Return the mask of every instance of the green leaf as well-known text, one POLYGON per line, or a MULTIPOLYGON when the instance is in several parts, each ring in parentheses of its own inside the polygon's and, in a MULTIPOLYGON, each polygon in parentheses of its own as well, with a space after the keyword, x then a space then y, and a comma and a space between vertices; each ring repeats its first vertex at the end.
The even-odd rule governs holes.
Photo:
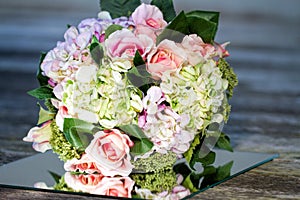
POLYGON ((105 31, 105 39, 106 39, 113 33, 118 30, 122 30, 124 28, 122 26, 114 24, 110 25, 105 31))
POLYGON ((54 94, 53 93, 53 89, 47 86, 42 86, 40 87, 35 89, 28 92, 28 94, 38 99, 43 100, 51 98, 55 98, 54 94))
POLYGON ((55 113, 53 113, 44 109, 38 102, 38 106, 40 107, 39 115, 38 124, 41 124, 49 120, 54 119, 55 115, 55 113))
POLYGON ((200 134, 197 134, 194 139, 190 146, 190 147, 184 154, 184 156, 188 163, 190 163, 191 160, 193 155, 194 151, 198 145, 199 145, 201 141, 200 138, 200 134))
POLYGON ((187 162, 183 161, 185 162, 178 162, 174 165, 173 169, 176 174, 181 174, 185 179, 192 171, 192 170, 187 162))
POLYGON ((37 75, 36 76, 41 87, 42 86, 48 85, 48 82, 49 78, 43 75, 42 74, 41 65, 43 61, 46 56, 46 53, 44 52, 42 52, 40 56, 39 66, 37 71, 37 75))
POLYGON ((90 46, 90 52, 93 59, 98 65, 100 64, 101 60, 104 56, 104 51, 102 46, 98 40, 94 35, 90 46))
POLYGON ((182 11, 170 24, 166 26, 166 27, 161 34, 157 37, 157 41, 156 43, 158 44, 165 39, 173 40, 173 41, 177 42, 181 42, 184 36, 188 34, 189 34, 189 26, 185 13, 182 11))
POLYGON ((204 42, 209 43, 213 43, 215 36, 217 31, 219 18, 219 13, 217 12, 203 11, 193 11, 186 14, 187 19, 188 23, 189 29, 190 34, 196 34, 202 38, 204 42))
POLYGON ((124 125, 119 127, 120 129, 128 135, 132 137, 134 144, 134 145, 131 149, 131 153, 135 155, 140 155, 145 153, 151 150, 153 146, 153 144, 145 135, 141 128, 134 124, 129 124, 131 125, 124 125))
POLYGON ((186 13, 187 18, 188 17, 197 17, 207 20, 207 21, 211 21, 217 24, 218 24, 219 20, 219 14, 220 14, 219 12, 209 11, 205 11, 195 10, 197 11, 193 11, 186 13))
POLYGON ((190 175, 190 179, 194 186, 199 189, 206 187, 216 182, 214 179, 215 179, 215 175, 217 170, 216 169, 214 166, 204 166, 203 172, 201 173, 196 173, 194 170, 190 175))
POLYGON ((51 171, 48 171, 52 177, 54 179, 55 183, 59 183, 59 182, 61 178, 61 176, 51 171))
POLYGON ((230 176, 231 172, 231 169, 233 165, 233 161, 232 161, 230 162, 229 162, 224 165, 218 167, 216 171, 216 178, 217 180, 215 181, 219 181, 224 179, 230 176))
POLYGON ((196 188, 191 180, 191 173, 190 175, 186 177, 182 184, 185 188, 188 188, 191 192, 195 192, 199 189, 196 188))
POLYGON ((176 16, 176 14, 173 3, 173 0, 152 0, 151 3, 151 5, 154 5, 158 7, 162 12, 165 20, 168 22, 172 21, 176 16))
POLYGON ((154 82, 155 81, 151 78, 151 74, 147 71, 145 62, 142 57, 138 51, 136 51, 135 56, 133 61, 134 65, 134 67, 133 67, 128 71, 127 76, 131 83, 135 86, 139 88, 144 92, 146 92, 142 89, 145 87, 146 91, 147 91, 149 84, 154 82))
POLYGON ((146 139, 140 139, 142 140, 138 139, 138 140, 133 139, 134 143, 134 145, 130 150, 131 154, 136 155, 140 155, 146 153, 152 149, 153 145, 153 144, 150 140, 146 139))
POLYGON ((215 174, 217 170, 215 167, 210 165, 211 166, 204 166, 204 169, 202 173, 201 172, 201 176, 211 176, 215 174))
POLYGON ((97 127, 91 123, 81 120, 73 118, 65 118, 64 120, 63 131, 66 138, 70 143, 73 146, 77 149, 84 150, 88 145, 92 139, 93 138, 88 136, 90 136, 94 133, 95 129, 99 129, 97 127))
POLYGON ((140 139, 147 139, 147 137, 146 136, 142 130, 138 125, 134 124, 131 124, 127 125, 123 125, 118 127, 124 132, 130 136, 140 139))
POLYGON ((202 155, 201 149, 198 145, 198 150, 197 148, 195 152, 194 150, 194 153, 192 159, 190 163, 190 166, 193 167, 196 163, 200 163, 204 166, 210 165, 214 163, 215 162, 216 154, 215 152, 211 151, 206 155, 202 155))
POLYGON ((219 26, 215 23, 198 17, 191 16, 187 18, 187 22, 188 20, 190 34, 196 34, 202 38, 205 43, 213 43, 217 30, 217 26, 219 26))
POLYGON ((137 87, 141 92, 141 93, 146 94, 148 90, 151 86, 151 83, 153 83, 156 81, 149 77, 145 77, 141 75, 137 67, 133 67, 128 71, 127 75, 128 79, 131 83, 133 85, 137 87))
MULTIPOLYGON (((227 179, 230 175, 230 173, 233 163, 233 161, 230 161, 230 162, 216 168, 213 166, 208 166, 204 168, 204 172, 201 174, 203 178, 204 176, 202 183, 201 188, 203 188, 225 179, 226 177, 227 179)), ((192 177, 195 178, 197 177, 192 177)))
POLYGON ((221 149, 227 150, 228 151, 233 152, 233 149, 230 143, 230 139, 226 134, 222 133, 221 134, 216 144, 216 148, 217 147, 221 149))
POLYGON ((204 42, 208 43, 212 43, 215 37, 217 30, 218 26, 219 14, 218 12, 200 11, 194 11, 186 14, 182 12, 175 18, 157 38, 157 44, 163 40, 168 39, 172 40, 176 42, 181 42, 182 38, 186 35, 192 34, 196 34, 202 38, 204 42))
POLYGON ((140 54, 138 50, 136 52, 133 60, 134 66, 138 67, 141 66, 145 65, 145 62, 140 54))
POLYGON ((132 13, 141 3, 141 1, 139 0, 100 0, 100 3, 101 11, 109 11, 112 18, 117 18, 123 16, 129 17, 132 13))
POLYGON ((182 184, 184 186, 192 191, 195 191, 199 189, 202 189, 219 181, 223 180, 228 177, 230 176, 230 172, 233 164, 233 161, 230 162, 216 168, 215 166, 211 165, 201 165, 203 166, 203 170, 201 170, 200 174, 198 171, 191 169, 187 163, 185 162, 181 162, 176 164, 173 168, 173 169, 176 174, 180 174, 183 176, 184 180, 182 184))

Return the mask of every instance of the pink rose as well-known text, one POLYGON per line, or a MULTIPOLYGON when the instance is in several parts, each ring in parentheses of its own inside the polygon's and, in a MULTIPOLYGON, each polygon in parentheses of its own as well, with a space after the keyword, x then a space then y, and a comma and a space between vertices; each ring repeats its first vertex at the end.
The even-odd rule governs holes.
POLYGON ((84 174, 74 175, 70 172, 66 172, 64 176, 64 179, 67 185, 74 190, 77 191, 86 192, 84 193, 98 194, 97 191, 101 184, 102 178, 103 180, 103 175, 99 174, 84 174))
POLYGON ((179 69, 185 61, 187 57, 186 52, 173 41, 167 40, 163 40, 157 47, 157 49, 151 53, 149 55, 147 58, 148 62, 147 64, 147 68, 148 72, 152 75, 153 78, 157 80, 161 78, 162 74, 166 71, 179 69))
POLYGON ((105 47, 107 48, 108 54, 111 58, 119 57, 128 58, 132 59, 134 56, 137 50, 138 50, 142 57, 145 57, 147 54, 152 48, 154 44, 151 38, 150 38, 146 35, 141 35, 135 36, 130 30, 126 29, 121 29, 123 30, 116 31, 110 35, 108 39, 105 40, 105 47))
POLYGON ((27 136, 23 138, 23 141, 29 142, 33 142, 33 149, 37 150, 36 151, 44 153, 46 151, 52 148, 49 142, 51 135, 52 132, 50 127, 51 121, 47 121, 49 122, 45 122, 41 127, 34 127, 30 129, 27 136))
POLYGON ((93 174, 96 173, 101 174, 101 171, 99 170, 94 162, 90 160, 86 154, 83 154, 80 160, 73 158, 72 160, 68 160, 64 165, 64 169, 67 171, 77 171, 82 173, 84 172, 89 174, 93 174))
POLYGON ((139 7, 137 7, 135 11, 132 14, 132 19, 136 26, 137 25, 143 25, 158 29, 159 28, 163 28, 168 24, 166 23, 168 22, 164 21, 162 12, 155 6, 147 4, 142 3, 139 7))
POLYGON ((127 135, 122 133, 116 129, 100 131, 94 135, 94 138, 86 149, 86 153, 89 158, 95 162, 97 166, 101 171, 103 175, 112 177, 117 175, 124 176, 128 176, 131 172, 134 166, 130 162, 130 153, 129 155, 130 148, 134 144, 127 135))
POLYGON ((114 178, 104 177, 101 182, 100 187, 98 187, 97 192, 97 194, 111 196, 120 197, 124 197, 131 198, 131 192, 133 188, 135 182, 128 177, 116 177, 114 178))
POLYGON ((195 34, 193 34, 184 37, 182 42, 181 44, 184 49, 188 52, 188 60, 190 64, 195 65, 199 64, 201 61, 216 57, 220 57, 219 58, 228 56, 229 54, 225 49, 225 48, 228 43, 226 43, 222 45, 216 44, 215 46, 211 44, 205 43, 203 41, 200 37, 195 34))
POLYGON ((138 34, 145 34, 152 38, 154 42, 155 41, 158 34, 159 34, 160 30, 166 27, 167 23, 163 18, 162 12, 155 6, 142 3, 132 14, 132 18, 134 23, 135 23, 136 27, 135 33, 138 34))
POLYGON ((86 192, 86 193, 102 195, 110 196, 123 197, 131 197, 131 193, 135 182, 128 177, 114 177, 116 178, 104 177, 99 174, 86 174, 74 175, 69 172, 67 172, 64 176, 65 181, 68 186, 76 191, 86 192))

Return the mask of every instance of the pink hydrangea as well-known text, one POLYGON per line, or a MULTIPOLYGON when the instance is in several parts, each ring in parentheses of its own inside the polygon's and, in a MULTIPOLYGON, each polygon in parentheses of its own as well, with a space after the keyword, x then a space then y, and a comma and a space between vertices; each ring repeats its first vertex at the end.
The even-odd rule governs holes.
POLYGON ((48 52, 45 58, 41 64, 41 68, 45 76, 49 77, 52 81, 54 86, 66 79, 70 79, 74 78, 74 75, 78 69, 82 65, 88 65, 94 62, 92 58, 88 49, 88 46, 91 40, 92 35, 88 32, 79 33, 75 27, 71 27, 65 32, 64 36, 65 42, 58 42, 57 46, 52 50, 48 52))
POLYGON ((160 88, 156 86, 152 86, 147 92, 147 94, 143 100, 144 112, 140 115, 139 120, 139 126, 144 130, 145 134, 153 143, 156 151, 164 154, 168 151, 172 151, 178 155, 180 158, 184 152, 188 150, 190 143, 194 138, 194 134, 193 134, 183 128, 189 123, 189 117, 186 115, 179 115, 171 109, 171 107, 164 104, 165 99, 163 94, 160 88))

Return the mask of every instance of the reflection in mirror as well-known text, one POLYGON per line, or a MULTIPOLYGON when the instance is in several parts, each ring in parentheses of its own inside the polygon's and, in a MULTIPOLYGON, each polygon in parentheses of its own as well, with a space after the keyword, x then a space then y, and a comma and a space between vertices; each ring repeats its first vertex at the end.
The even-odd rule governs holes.
MULTIPOLYGON (((184 160, 177 161, 173 169, 174 169, 175 173, 180 173, 182 176, 183 185, 187 186, 192 189, 192 194, 186 198, 189 198, 207 189, 254 168, 267 162, 279 156, 275 154, 252 153, 248 152, 232 152, 221 150, 215 150, 204 157, 198 156, 199 160, 192 158, 189 164, 184 160)), ((26 187, 33 188, 36 183, 43 182, 48 186, 53 186, 56 184, 56 189, 62 189, 67 190, 60 179, 65 173, 62 162, 58 159, 56 155, 50 152, 42 154, 38 154, 34 156, 16 161, 0 167, 0 184, 10 186, 26 187), (57 184, 54 181, 61 181, 57 184)), ((81 180, 89 180, 88 177, 81 177, 81 180)))

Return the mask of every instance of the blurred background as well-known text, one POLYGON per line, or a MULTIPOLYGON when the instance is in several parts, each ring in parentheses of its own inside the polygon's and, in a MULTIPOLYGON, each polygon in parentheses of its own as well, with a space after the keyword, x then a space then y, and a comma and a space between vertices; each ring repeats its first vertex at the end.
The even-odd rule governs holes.
MULTIPOLYGON (((230 41, 231 43, 228 49, 232 55, 228 59, 239 78, 239 84, 231 101, 232 107, 231 118, 224 131, 229 134, 235 149, 240 150, 276 153, 281 153, 282 162, 277 163, 279 169, 284 168, 279 175, 283 175, 285 170, 292 170, 296 178, 295 184, 300 181, 300 172, 296 170, 300 160, 300 28, 300 0, 239 0, 174 0, 176 10, 209 10, 221 12, 219 29, 216 39, 219 43, 230 41)), ((0 125, 0 165, 34 154, 30 144, 22 142, 22 138, 26 135, 28 130, 36 123, 38 112, 35 99, 27 95, 26 92, 38 86, 35 78, 40 52, 50 50, 56 45, 56 41, 63 40, 63 35, 68 24, 77 25, 82 19, 96 17, 99 10, 99 0, 43 0, 0 0, 0 125)), ((296 191, 298 185, 294 186, 296 191)))

